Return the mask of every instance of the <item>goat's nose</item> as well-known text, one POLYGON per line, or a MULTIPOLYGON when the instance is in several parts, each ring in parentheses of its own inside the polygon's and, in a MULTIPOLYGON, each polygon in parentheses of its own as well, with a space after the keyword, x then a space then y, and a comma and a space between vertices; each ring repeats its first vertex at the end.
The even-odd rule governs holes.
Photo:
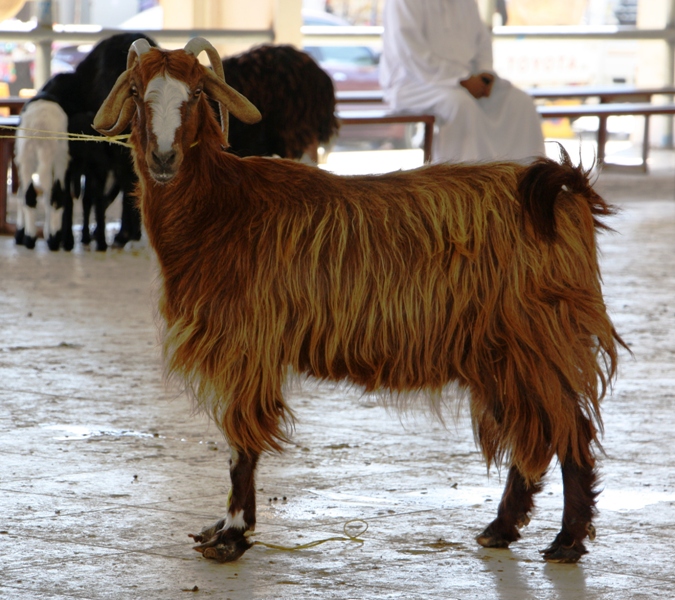
POLYGON ((163 168, 171 167, 175 160, 176 156, 176 152, 174 149, 165 152, 153 151, 152 155, 157 164, 163 168))

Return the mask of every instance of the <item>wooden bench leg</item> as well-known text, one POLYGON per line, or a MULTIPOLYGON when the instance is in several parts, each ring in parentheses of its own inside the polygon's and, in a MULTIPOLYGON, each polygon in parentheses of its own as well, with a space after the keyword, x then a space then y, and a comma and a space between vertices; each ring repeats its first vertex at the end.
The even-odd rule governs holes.
POLYGON ((644 119, 644 130, 643 134, 642 155, 642 171, 646 173, 648 170, 648 158, 650 142, 649 137, 649 124, 650 116, 645 114, 644 119))
POLYGON ((432 148, 434 129, 434 123, 429 121, 424 121, 424 144, 423 148, 424 154, 424 164, 430 164, 432 159, 432 148))
POLYGON ((0 234, 4 234, 13 233, 13 227, 10 227, 7 223, 8 182, 8 176, 9 170, 12 160, 13 140, 5 138, 0 138, 0 234))
POLYGON ((597 135, 597 163, 599 168, 602 168, 605 162, 605 149, 607 138, 607 116, 599 116, 598 130, 597 135))

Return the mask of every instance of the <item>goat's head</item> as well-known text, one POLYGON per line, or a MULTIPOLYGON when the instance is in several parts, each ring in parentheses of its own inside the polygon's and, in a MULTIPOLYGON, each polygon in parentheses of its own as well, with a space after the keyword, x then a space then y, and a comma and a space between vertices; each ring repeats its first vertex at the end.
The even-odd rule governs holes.
POLYGON ((129 49, 126 71, 122 74, 94 118, 94 128, 104 135, 113 136, 122 133, 137 116, 134 126, 138 131, 141 147, 136 150, 141 153, 150 174, 157 183, 167 183, 178 173, 186 150, 199 140, 200 121, 210 109, 205 96, 220 103, 224 123, 227 123, 227 110, 245 123, 256 123, 261 117, 259 111, 244 97, 225 83, 221 60, 215 48, 203 38, 194 38, 181 50, 167 51, 152 47, 143 39, 135 41, 129 49), (213 72, 200 64, 197 58, 202 51, 206 51, 213 67, 213 72))

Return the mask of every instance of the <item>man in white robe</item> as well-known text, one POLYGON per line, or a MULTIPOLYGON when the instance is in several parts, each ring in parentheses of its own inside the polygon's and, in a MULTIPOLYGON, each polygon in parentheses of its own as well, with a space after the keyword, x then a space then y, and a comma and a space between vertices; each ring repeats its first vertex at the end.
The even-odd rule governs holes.
POLYGON ((434 139, 434 162, 451 161, 527 160, 544 154, 544 143, 540 120, 531 97, 499 76, 492 70, 492 48, 490 32, 481 20, 475 0, 386 0, 384 8, 383 52, 380 67, 380 80, 387 100, 394 109, 431 113, 436 116, 440 131, 434 139))

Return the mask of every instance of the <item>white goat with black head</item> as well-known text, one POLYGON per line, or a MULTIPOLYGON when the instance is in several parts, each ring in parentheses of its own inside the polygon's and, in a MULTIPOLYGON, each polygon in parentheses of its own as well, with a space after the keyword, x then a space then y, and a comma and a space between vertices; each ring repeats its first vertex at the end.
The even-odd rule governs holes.
POLYGON ((111 136, 132 125, 131 138, 143 218, 161 269, 160 312, 165 322, 164 345, 168 372, 181 377, 199 405, 209 413, 225 434, 232 449, 230 472, 232 486, 226 518, 195 537, 200 553, 221 560, 234 560, 250 547, 245 534, 256 526, 254 470, 262 450, 279 449, 287 434, 282 424, 293 419, 281 391, 289 368, 321 379, 350 381, 366 389, 438 400, 445 385, 455 383, 468 391, 476 436, 487 462, 508 462, 508 479, 497 517, 476 539, 482 546, 505 547, 520 537, 518 529, 527 522, 548 463, 557 455, 562 468, 565 502, 561 531, 544 554, 547 561, 576 562, 585 551, 583 540, 593 535, 596 489, 594 445, 601 425, 599 402, 616 370, 618 337, 606 312, 601 290, 595 239, 600 217, 612 211, 591 188, 586 173, 564 158, 562 165, 544 158, 529 164, 438 165, 380 176, 341 177, 292 161, 252 157, 243 159, 224 151, 227 141, 206 97, 247 123, 260 118, 256 108, 221 79, 220 59, 208 41, 195 39, 184 50, 162 51, 138 40, 131 48, 127 67, 96 116, 95 128, 111 136), (205 48, 217 73, 202 66, 196 57, 205 48))

